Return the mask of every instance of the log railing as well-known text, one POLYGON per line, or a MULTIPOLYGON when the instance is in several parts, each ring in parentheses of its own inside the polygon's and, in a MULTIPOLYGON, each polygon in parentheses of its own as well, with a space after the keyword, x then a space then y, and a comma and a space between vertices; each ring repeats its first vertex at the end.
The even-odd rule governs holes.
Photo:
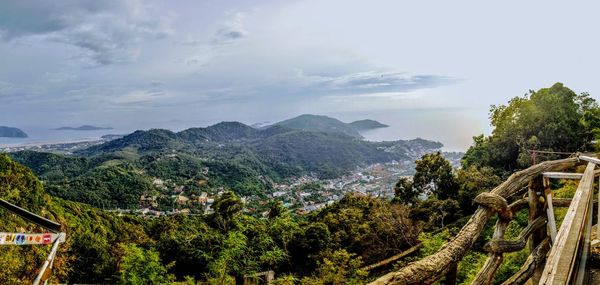
POLYGON ((541 277, 540 266, 547 250, 544 224, 546 224, 543 196, 544 190, 542 174, 546 172, 557 172, 576 166, 580 160, 576 157, 566 159, 542 162, 526 169, 512 174, 508 179, 488 193, 482 193, 474 201, 480 205, 458 234, 435 253, 420 260, 413 262, 397 271, 389 273, 370 283, 375 285, 386 284, 430 284, 446 276, 446 284, 454 284, 456 276, 454 269, 474 244, 492 215, 498 215, 498 220, 492 242, 488 243, 487 249, 492 249, 485 264, 476 277, 473 284, 489 284, 493 278, 503 259, 503 253, 512 251, 518 248, 524 248, 524 240, 528 238, 532 241, 530 250, 531 254, 519 272, 512 278, 517 284, 523 280, 527 280, 537 273, 541 277), (523 230, 516 241, 504 241, 504 230, 512 218, 514 213, 525 206, 529 206, 530 210, 529 226, 523 230), (519 199, 528 190, 528 199, 519 199), (510 199, 514 199, 513 203, 508 203, 510 199))
POLYGON ((588 225, 588 221, 591 221, 592 216, 591 212, 593 193, 594 172, 595 164, 590 162, 586 168, 574 197, 561 226, 547 260, 540 283, 545 284, 567 284, 573 280, 575 280, 573 275, 580 251, 580 246, 586 231, 590 229, 592 225, 588 225))
POLYGON ((494 215, 498 217, 492 239, 484 245, 484 249, 489 254, 486 261, 471 284, 491 284, 498 269, 503 263, 503 254, 523 250, 528 244, 530 254, 518 272, 505 281, 502 285, 517 284, 559 284, 582 284, 584 279, 587 256, 589 252, 592 217, 594 209, 593 190, 594 178, 600 175, 600 170, 595 170, 596 165, 600 165, 600 159, 583 156, 579 156, 566 159, 544 162, 513 174, 504 182, 490 192, 479 194, 473 201, 480 206, 456 236, 435 253, 377 279, 370 284, 431 284, 445 277, 445 284, 455 284, 458 264, 476 241, 489 219, 494 215), (579 185, 573 199, 553 198, 548 179, 579 179, 579 185), (514 240, 505 240, 504 232, 516 213, 527 206, 529 213, 528 224, 514 240), (560 229, 556 231, 553 207, 569 207, 560 229), (584 173, 571 173, 557 172, 576 166, 581 160, 589 162, 584 173))

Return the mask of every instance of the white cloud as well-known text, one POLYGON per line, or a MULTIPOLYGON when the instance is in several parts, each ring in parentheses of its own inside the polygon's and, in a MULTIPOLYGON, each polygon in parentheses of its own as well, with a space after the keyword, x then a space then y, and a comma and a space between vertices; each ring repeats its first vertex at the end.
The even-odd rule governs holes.
POLYGON ((173 97, 173 94, 162 91, 140 90, 134 90, 121 96, 119 96, 113 99, 113 102, 117 104, 129 105, 130 104, 139 104, 155 102, 161 100, 173 97))
POLYGON ((125 62, 134 59, 139 51, 136 45, 143 40, 163 38, 172 32, 170 26, 170 17, 159 14, 150 5, 140 1, 99 1, 91 0, 81 1, 71 0, 56 2, 24 0, 26 1, 6 1, 0 2, 0 36, 9 41, 25 37, 34 37, 66 44, 77 47, 82 51, 82 55, 90 59, 93 64, 102 65, 125 62))

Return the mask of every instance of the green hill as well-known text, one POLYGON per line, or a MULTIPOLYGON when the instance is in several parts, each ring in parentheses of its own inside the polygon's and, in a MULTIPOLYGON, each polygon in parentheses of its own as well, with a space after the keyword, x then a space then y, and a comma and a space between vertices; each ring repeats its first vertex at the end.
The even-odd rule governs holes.
POLYGON ((21 138, 25 138, 29 136, 24 132, 21 130, 17 128, 2 126, 0 126, 0 137, 4 137, 21 138))
POLYGON ((334 133, 298 130, 277 125, 264 129, 256 129, 237 122, 223 122, 206 128, 193 128, 176 133, 168 130, 156 129, 141 131, 83 150, 71 156, 25 151, 11 154, 13 158, 29 167, 47 183, 47 190, 54 195, 66 199, 109 208, 137 208, 139 197, 144 194, 156 193, 163 191, 150 183, 156 178, 170 181, 171 186, 184 186, 188 193, 214 192, 221 187, 235 191, 238 195, 264 197, 272 191, 272 181, 309 174, 322 178, 334 178, 346 174, 360 166, 391 161, 406 161, 411 163, 423 154, 442 148, 440 143, 420 139, 407 141, 379 142, 369 142, 339 133, 334 133))
POLYGON ((356 138, 362 138, 358 131, 351 126, 334 118, 329 117, 325 116, 304 114, 297 117, 276 123, 278 125, 293 129, 308 131, 330 133, 339 133, 356 138))
POLYGON ((364 120, 355 121, 350 123, 349 124, 349 125, 359 132, 373 129, 390 127, 377 121, 368 119, 364 120))

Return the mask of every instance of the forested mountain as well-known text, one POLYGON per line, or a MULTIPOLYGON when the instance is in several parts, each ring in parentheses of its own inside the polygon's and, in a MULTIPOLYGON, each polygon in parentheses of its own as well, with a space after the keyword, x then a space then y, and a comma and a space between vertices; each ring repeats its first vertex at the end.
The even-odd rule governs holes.
POLYGON ((425 153, 435 151, 442 147, 441 143, 421 139, 387 142, 369 142, 339 133, 304 131, 277 125, 264 129, 256 129, 238 122, 223 122, 204 128, 193 128, 178 132, 161 129, 138 131, 123 137, 85 149, 71 156, 25 151, 11 154, 14 159, 30 167, 45 181, 49 192, 62 198, 104 207, 134 209, 138 207, 139 199, 142 195, 152 195, 162 191, 151 183, 156 178, 170 181, 175 185, 184 186, 190 193, 213 192, 221 187, 233 190, 237 195, 263 197, 272 192, 272 183, 288 177, 296 177, 309 174, 321 178, 335 178, 359 167, 382 162, 401 161, 410 163, 425 153))
POLYGON ((12 127, 0 126, 0 137, 7 137, 20 138, 24 138, 28 137, 28 135, 20 129, 12 127))
POLYGON ((381 123, 377 121, 368 119, 363 120, 355 121, 348 124, 353 127, 356 130, 360 132, 360 131, 364 131, 373 129, 389 127, 390 126, 381 123))
MULTIPOLYGON (((530 166, 534 159, 527 155, 529 148, 558 151, 538 158, 549 159, 577 150, 593 151, 600 132, 600 106, 586 94, 577 95, 562 85, 558 84, 493 108, 491 117, 494 130, 490 136, 479 136, 467 153, 460 169, 456 169, 438 152, 421 155, 425 152, 441 147, 439 143, 423 140, 371 143, 341 134, 295 130, 279 126, 258 130, 239 123, 222 123, 211 127, 192 129, 177 133, 164 130, 140 131, 71 156, 32 152, 12 153, 14 159, 31 167, 33 172, 4 154, 0 154, 0 197, 63 224, 68 236, 55 262, 54 278, 57 282, 80 283, 122 283, 159 284, 185 280, 206 282, 210 284, 234 284, 245 275, 268 270, 276 271, 277 284, 365 284, 387 270, 404 266, 407 262, 432 254, 456 233, 475 208, 473 198, 480 193, 492 189, 515 168, 530 166), (332 175, 361 162, 368 163, 372 160, 412 159, 416 156, 415 174, 412 180, 402 176, 394 187, 395 196, 392 200, 351 193, 319 210, 299 216, 290 213, 281 202, 262 200, 268 209, 259 217, 246 213, 242 200, 231 189, 242 195, 261 193, 271 185, 271 179, 313 171, 332 175), (223 187, 212 205, 214 213, 198 216, 170 215, 149 219, 127 214, 121 216, 97 208, 134 205, 138 196, 160 190, 153 177, 164 177, 197 192, 223 187), (370 272, 364 267, 404 251, 419 243, 422 247, 411 256, 370 272), (546 106, 561 106, 546 117, 546 106), (93 206, 63 200, 59 197, 84 202, 93 206), (32 172, 37 173, 44 182, 39 181, 32 172), (558 121, 555 116, 568 119, 558 121), (559 133, 569 135, 556 138, 559 133)), ((2 247, 0 284, 29 284, 48 248, 2 247)), ((488 223, 470 252, 458 265, 457 283, 469 284, 486 261, 485 243, 493 237, 493 223, 488 223)), ((528 254, 527 249, 506 255, 492 283, 501 284, 524 264, 528 254)), ((42 231, 0 209, 1 230, 42 231)), ((507 229, 507 237, 514 240, 527 224, 528 208, 514 213, 514 220, 507 229)), ((558 181, 554 193, 563 198, 571 197, 577 183, 558 181)))
POLYGON ((80 151, 79 155, 90 157, 104 155, 137 157, 150 154, 155 155, 183 152, 208 160, 233 161, 246 165, 254 169, 259 168, 266 171, 274 179, 311 173, 324 178, 338 176, 360 165, 397 160, 414 160, 424 153, 434 151, 442 147, 441 143, 420 139, 404 141, 382 142, 369 142, 339 133, 308 131, 297 130, 278 125, 263 129, 256 129, 238 122, 224 122, 205 128, 194 128, 175 133, 167 130, 155 129, 147 131, 137 131, 127 136, 80 151))
POLYGON ((350 123, 345 123, 334 118, 318 115, 313 115, 305 114, 297 117, 279 122, 274 125, 278 125, 293 129, 308 131, 319 132, 343 134, 357 138, 362 138, 359 132, 376 128, 386 127, 388 126, 373 120, 363 120, 350 123))
MULTIPOLYGON (((245 275, 266 270, 274 270, 283 278, 303 278, 306 284, 320 284, 321 280, 354 280, 358 284, 365 280, 366 272, 359 268, 366 262, 373 262, 384 258, 389 254, 409 247, 417 242, 419 227, 408 219, 404 206, 369 197, 351 195, 345 198, 337 205, 320 214, 301 219, 294 218, 279 204, 272 204, 268 218, 260 219, 242 213, 242 201, 230 192, 226 192, 214 202, 215 214, 204 216, 166 216, 148 220, 129 215, 122 216, 78 203, 63 200, 45 193, 42 184, 29 169, 13 161, 6 154, 0 154, 0 182, 0 197, 62 224, 67 236, 66 242, 62 244, 55 260, 52 275, 53 281, 72 283, 103 283, 136 284, 170 284, 175 280, 201 280, 213 284, 233 284, 245 275), (340 265, 349 263, 349 271, 340 275, 338 271, 327 264, 333 262, 340 265), (404 230, 402 237, 394 235, 398 227, 404 230), (355 236, 354 227, 361 229, 361 237, 355 236)), ((49 251, 49 247, 17 246, 2 246, 0 284, 30 284, 49 251)), ((28 232, 43 232, 44 230, 0 209, 1 230, 10 231, 16 229, 28 232)), ((87 167, 82 161, 64 162, 73 166, 87 167)), ((47 158, 55 163, 62 158, 51 156, 47 158)))

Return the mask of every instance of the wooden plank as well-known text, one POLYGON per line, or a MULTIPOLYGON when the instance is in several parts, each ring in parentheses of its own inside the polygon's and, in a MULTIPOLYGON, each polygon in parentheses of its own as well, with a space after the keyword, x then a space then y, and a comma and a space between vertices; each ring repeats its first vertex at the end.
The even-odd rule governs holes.
POLYGON ((556 241, 550 252, 540 280, 539 284, 568 284, 571 279, 573 268, 576 262, 577 253, 585 225, 591 199, 593 192, 594 172, 595 164, 590 162, 587 166, 571 204, 566 214, 556 238, 556 241))
POLYGON ((53 242, 58 239, 60 243, 65 241, 65 234, 61 233, 55 234, 57 233, 10 233, 0 232, 0 245, 41 245, 54 243, 53 242))
POLYGON ((555 172, 546 172, 542 174, 545 178, 560 179, 579 179, 581 178, 583 174, 579 173, 556 172, 555 172))
POLYGON ((600 165, 600 159, 593 157, 587 156, 581 155, 583 156, 579 156, 579 159, 591 163, 598 165, 600 165))

